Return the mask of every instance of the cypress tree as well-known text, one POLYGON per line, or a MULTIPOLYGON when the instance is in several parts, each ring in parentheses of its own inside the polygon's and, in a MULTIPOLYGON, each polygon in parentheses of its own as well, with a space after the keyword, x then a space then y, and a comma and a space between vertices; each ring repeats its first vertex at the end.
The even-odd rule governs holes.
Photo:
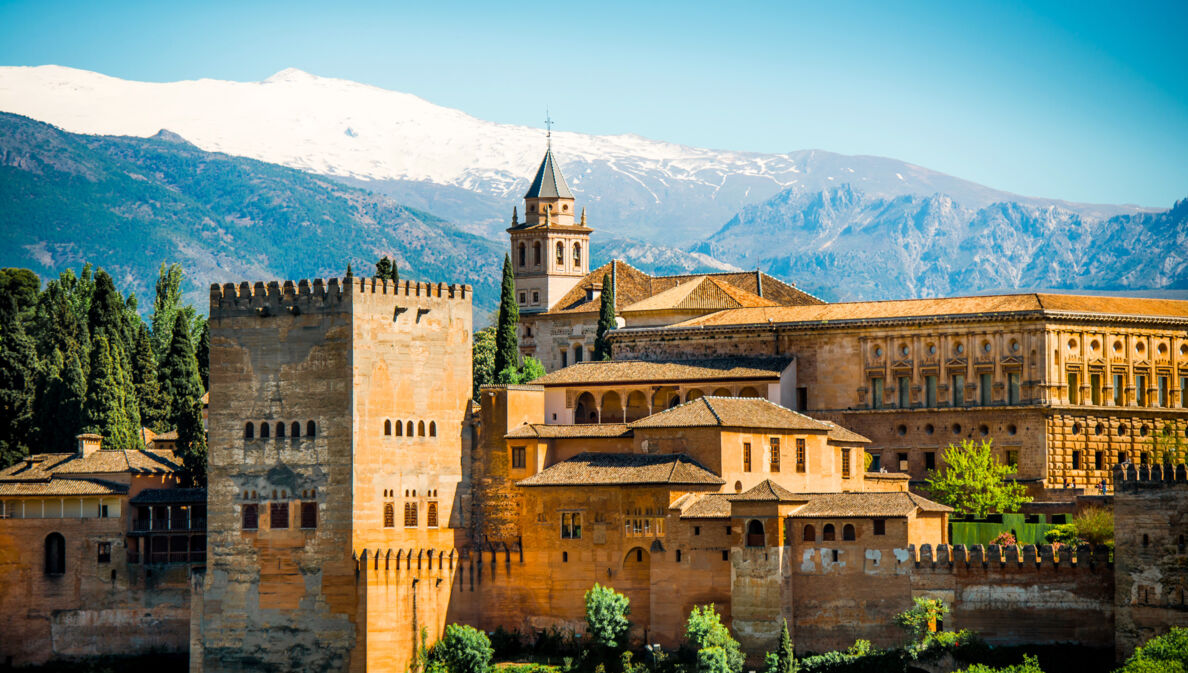
POLYGON ((153 310, 150 320, 152 329, 154 353, 158 362, 162 361, 169 347, 176 315, 181 306, 181 297, 180 286, 182 279, 182 267, 178 264, 167 265, 162 263, 159 270, 159 276, 156 282, 153 310))
POLYGON ((204 391, 209 391, 209 357, 210 343, 209 320, 203 319, 201 328, 195 350, 199 374, 204 391))
POLYGON ((509 383, 508 376, 505 372, 510 369, 514 372, 519 367, 518 337, 516 331, 519 318, 518 306, 514 298, 515 282, 509 255, 505 253, 500 303, 496 328, 494 365, 493 369, 496 374, 498 383, 509 383))
POLYGON ((383 280, 389 280, 392 278, 393 268, 393 263, 386 255, 377 262, 375 278, 383 280))
POLYGON ((187 321, 180 312, 175 318, 170 347, 159 369, 161 388, 165 398, 166 422, 169 427, 178 428, 180 420, 190 407, 201 398, 203 389, 198 371, 198 365, 190 338, 187 321))
POLYGON ((141 422, 145 426, 157 431, 166 431, 165 418, 168 410, 165 397, 161 390, 156 359, 148 327, 142 320, 139 325, 132 355, 132 380, 136 393, 141 422))
POLYGON ((33 424, 37 358, 34 344, 25 331, 14 296, 10 294, 0 294, 0 466, 6 467, 27 455, 33 424))
POLYGON ((103 435, 105 447, 115 449, 141 449, 139 424, 134 422, 128 410, 128 400, 123 380, 126 375, 119 369, 118 346, 111 342, 105 334, 98 334, 92 342, 91 377, 83 407, 83 430, 103 435))
POLYGON ((615 303, 614 292, 610 274, 608 272, 603 279, 600 300, 600 315, 598 323, 594 348, 593 361, 611 360, 611 346, 606 337, 607 331, 613 329, 617 326, 615 321, 614 308, 615 303))
POLYGON ((794 654, 794 647, 789 634, 786 617, 782 625, 782 629, 776 653, 777 659, 777 673, 796 673, 796 664, 794 654))
POLYGON ((95 274, 95 286, 88 313, 88 329, 93 338, 101 334, 107 337, 109 344, 117 339, 122 343, 131 343, 127 336, 124 299, 117 290, 111 277, 107 272, 100 270, 95 274))
POLYGON ((86 393, 86 380, 77 352, 71 352, 65 356, 56 348, 45 361, 41 369, 34 408, 35 442, 41 451, 73 451, 74 438, 79 433, 82 423, 82 406, 86 393))
POLYGON ((206 432, 203 426, 201 400, 197 399, 191 404, 187 406, 178 420, 177 429, 178 433, 177 456, 181 459, 184 469, 182 475, 183 485, 189 487, 206 485, 207 459, 207 449, 206 432))

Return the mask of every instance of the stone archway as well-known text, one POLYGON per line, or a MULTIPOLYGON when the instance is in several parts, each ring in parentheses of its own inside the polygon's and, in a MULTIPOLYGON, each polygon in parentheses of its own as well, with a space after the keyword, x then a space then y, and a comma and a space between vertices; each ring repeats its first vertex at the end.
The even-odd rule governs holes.
POLYGON ((603 422, 614 423, 623 422, 624 416, 624 412, 619 394, 613 391, 609 391, 603 395, 601 405, 601 419, 603 422))
POLYGON ((574 424, 579 424, 598 423, 598 409, 593 396, 590 392, 583 392, 577 399, 575 404, 574 419, 574 424))
POLYGON ((643 392, 637 390, 629 393, 627 397, 626 410, 626 416, 627 422, 638 420, 648 416, 650 412, 646 396, 643 392))
POLYGON ((651 585, 650 552, 640 547, 634 547, 623 558, 622 566, 614 583, 616 589, 630 598, 631 613, 630 618, 634 625, 646 629, 650 628, 650 589, 651 585))

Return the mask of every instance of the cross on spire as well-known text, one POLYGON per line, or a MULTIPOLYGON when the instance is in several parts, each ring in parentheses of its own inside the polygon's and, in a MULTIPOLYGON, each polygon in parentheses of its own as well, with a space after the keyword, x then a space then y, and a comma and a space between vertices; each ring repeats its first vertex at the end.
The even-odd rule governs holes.
POLYGON ((546 118, 545 123, 547 131, 546 136, 548 146, 551 150, 551 127, 554 123, 550 115, 547 106, 546 109, 546 118))

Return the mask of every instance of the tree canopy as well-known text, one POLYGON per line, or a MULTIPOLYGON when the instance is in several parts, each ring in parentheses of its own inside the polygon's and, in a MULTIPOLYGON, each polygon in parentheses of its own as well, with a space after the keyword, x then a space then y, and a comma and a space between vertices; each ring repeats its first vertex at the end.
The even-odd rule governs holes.
POLYGON ((613 650, 625 645, 625 637, 630 628, 630 623, 627 617, 630 613, 630 601, 626 596, 609 587, 597 583, 585 593, 586 617, 589 635, 598 646, 613 650))
POLYGON ((927 479, 929 492, 940 502, 954 508, 956 516, 972 516, 980 519, 992 512, 1007 513, 1016 512, 1021 505, 1031 501, 1023 485, 1006 479, 1016 473, 1016 468, 998 460, 993 451, 991 440, 987 439, 980 442, 963 439, 960 445, 949 445, 942 453, 943 470, 930 470, 927 479))

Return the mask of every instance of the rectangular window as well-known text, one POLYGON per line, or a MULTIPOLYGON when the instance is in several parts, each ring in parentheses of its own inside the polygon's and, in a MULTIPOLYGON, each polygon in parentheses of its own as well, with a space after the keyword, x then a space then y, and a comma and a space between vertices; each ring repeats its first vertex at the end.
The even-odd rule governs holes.
POLYGON ((521 304, 525 304, 526 302, 526 296, 527 296, 525 292, 520 292, 519 295, 519 303, 521 304))
POLYGON ((301 528, 306 529, 316 529, 318 521, 318 507, 316 502, 302 502, 300 511, 301 521, 301 528))
POLYGON ((897 454, 898 468, 901 472, 907 472, 909 469, 909 454, 905 452, 901 452, 897 454))
POLYGON ((270 529, 285 529, 289 528, 289 502, 270 503, 270 529))
POLYGON ((751 460, 751 444, 748 442, 743 444, 743 472, 750 472, 752 467, 751 460))
POLYGON ((882 408, 884 405, 884 389, 883 378, 879 377, 871 378, 871 392, 872 408, 882 408))
POLYGON ((1094 465, 1096 470, 1102 470, 1104 465, 1104 451, 1096 451, 1094 458, 1094 465))
POLYGON ((539 304, 540 300, 538 291, 533 291, 532 296, 532 303, 535 304, 539 304))
POLYGON ((808 391, 807 387, 797 387, 797 405, 796 410, 801 411, 806 411, 808 407, 808 391))
POLYGON ((417 527, 418 523, 418 507, 416 502, 406 502, 404 506, 404 527, 409 528, 417 527))
POLYGON ((851 474, 850 457, 850 449, 842 449, 842 478, 850 478, 851 474))
POLYGON ((439 526, 438 517, 438 502, 427 502, 427 527, 432 528, 436 528, 439 526))
POLYGON ((936 470, 935 451, 927 451, 924 453, 925 465, 925 469, 930 470, 936 470))
POLYGON ((1127 452, 1123 451, 1118 451, 1118 457, 1117 462, 1120 464, 1128 462, 1128 456, 1127 452))
POLYGON ((568 365, 568 354, 567 350, 563 349, 561 351, 561 367, 563 368, 568 365))
POLYGON ((1169 390, 1169 376, 1159 376, 1157 379, 1157 405, 1160 407, 1165 407, 1169 406, 1168 402, 1169 390))
POLYGON ((109 505, 105 504, 100 504, 98 512, 99 518, 109 518, 109 505))
POLYGON ((1078 450, 1074 450, 1072 453, 1072 469, 1081 469, 1081 452, 1078 450))
POLYGON ((881 454, 872 454, 872 459, 870 469, 871 472, 879 472, 881 469, 881 454))
POLYGON ((910 405, 910 388, 909 377, 897 377, 897 384, 898 404, 899 408, 908 408, 910 405))
POLYGON ((780 447, 779 438, 775 437, 770 437, 770 472, 776 473, 780 471, 780 447))
POLYGON ((965 394, 964 390, 965 386, 965 376, 958 374, 951 377, 951 404, 955 407, 964 405, 964 400, 965 394))
POLYGON ((1076 405, 1081 403, 1080 396, 1079 378, 1077 373, 1071 372, 1067 372, 1067 395, 1068 403, 1071 404, 1076 405))
POLYGON ((519 446, 521 447, 512 447, 511 452, 512 469, 524 469, 526 466, 526 447, 519 446))
POLYGON ((1100 406, 1102 403, 1102 375, 1097 373, 1090 373, 1091 403, 1095 406, 1100 406))
POLYGON ((979 386, 980 390, 980 402, 982 406, 989 406, 992 402, 992 375, 988 373, 984 373, 980 375, 980 382, 979 386))
POLYGON ((937 383, 938 377, 934 375, 929 375, 925 377, 925 406, 931 408, 937 406, 937 383))
POLYGON ((256 530, 258 527, 258 504, 245 504, 242 508, 242 528, 245 530, 256 530))
POLYGON ((109 542, 99 542, 97 549, 97 563, 111 563, 111 552, 112 544, 109 542))
POLYGON ((796 471, 800 473, 806 472, 806 440, 803 438, 796 438, 796 471))
POLYGON ((1006 453, 1006 461, 1007 465, 1017 469, 1018 467, 1018 451, 1014 450, 1007 450, 1006 453))
POLYGON ((1021 399, 1021 375, 1015 371, 1008 373, 1008 403, 1012 405, 1016 405, 1020 403, 1021 399))
POLYGON ((885 520, 883 519, 873 519, 873 535, 885 535, 886 531, 885 520))
POLYGON ((1147 406, 1147 386, 1146 375, 1140 374, 1135 376, 1136 399, 1138 406, 1147 406))
POLYGON ((563 512, 561 515, 561 539, 581 539, 581 512, 563 512))

